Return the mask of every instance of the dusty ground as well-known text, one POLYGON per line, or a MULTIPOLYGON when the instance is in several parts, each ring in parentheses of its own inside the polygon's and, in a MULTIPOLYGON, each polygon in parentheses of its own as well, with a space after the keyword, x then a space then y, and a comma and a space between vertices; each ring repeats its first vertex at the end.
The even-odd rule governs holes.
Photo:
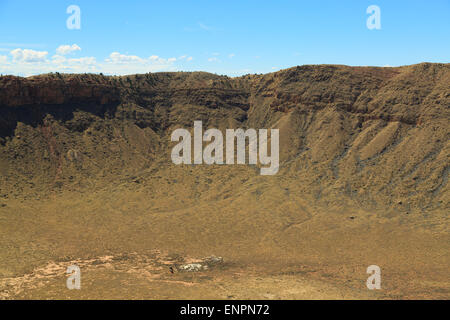
POLYGON ((0 296, 7 299, 101 299, 105 298, 156 299, 408 299, 416 298, 433 299, 450 298, 450 283, 448 275, 450 240, 446 227, 448 221, 445 215, 436 212, 426 217, 411 214, 392 217, 387 214, 356 211, 315 212, 310 217, 308 205, 295 213, 299 222, 279 223, 280 219, 274 212, 261 210, 250 213, 223 205, 218 213, 204 205, 186 208, 171 212, 151 212, 144 192, 128 191, 120 187, 116 198, 111 194, 106 202, 101 192, 86 194, 62 194, 46 201, 11 202, 0 209, 1 233, 0 296), (225 260, 221 266, 204 271, 171 273, 169 267, 174 264, 202 258, 211 255, 221 256, 225 260), (372 264, 380 265, 382 272, 382 290, 372 292, 366 288, 366 268, 372 264), (66 289, 66 267, 73 264, 80 266, 82 274, 82 290, 66 289))

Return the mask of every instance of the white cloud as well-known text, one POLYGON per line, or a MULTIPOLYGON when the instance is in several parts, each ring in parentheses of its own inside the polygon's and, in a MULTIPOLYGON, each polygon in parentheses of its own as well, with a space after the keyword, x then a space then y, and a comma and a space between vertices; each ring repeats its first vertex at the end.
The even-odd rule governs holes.
POLYGON ((30 49, 22 49, 18 48, 13 50, 9 53, 13 56, 13 61, 16 62, 23 62, 27 63, 40 62, 45 62, 48 52, 46 51, 37 51, 30 49))
POLYGON ((193 57, 191 56, 183 55, 179 57, 178 60, 182 60, 191 61, 193 60, 193 57))
POLYGON ((52 63, 59 64, 63 63, 68 60, 63 56, 59 55, 53 55, 51 59, 52 59, 52 63))
POLYGON ((129 55, 121 54, 118 52, 114 52, 110 54, 109 59, 106 59, 107 62, 122 64, 123 63, 140 63, 144 62, 144 59, 134 55, 129 55))
POLYGON ((230 59, 234 57, 236 55, 233 53, 229 54, 228 56, 230 59))
POLYGON ((71 53, 75 51, 80 51, 81 49, 77 44, 74 44, 70 45, 63 45, 59 46, 56 50, 57 54, 61 55, 65 55, 71 53))
POLYGON ((212 27, 208 26, 201 22, 198 23, 198 24, 200 28, 207 31, 211 31, 212 29, 212 27))
MULTIPOLYGON (((171 64, 177 61, 177 58, 173 57, 166 59, 160 57, 156 55, 153 55, 148 58, 148 62, 154 63, 165 64, 171 64)), ((179 60, 183 60, 185 56, 181 56, 178 60, 179 60)))
POLYGON ((69 59, 63 56, 57 55, 53 55, 52 58, 51 62, 56 65, 64 65, 68 66, 73 65, 94 65, 98 63, 94 57, 90 57, 72 58, 69 59))
POLYGON ((99 63, 98 67, 103 73, 108 74, 117 74, 121 75, 126 74, 143 73, 161 71, 165 70, 169 70, 173 71, 176 70, 174 64, 177 59, 175 58, 170 58, 166 59, 156 55, 152 55, 148 58, 143 58, 138 56, 121 54, 117 52, 113 52, 108 59, 105 59, 105 63, 99 63))
POLYGON ((219 62, 220 60, 218 58, 214 57, 210 58, 207 60, 210 62, 219 62))
MULTIPOLYGON (((174 57, 164 58, 155 55, 145 58, 134 55, 123 54, 118 52, 113 52, 105 59, 101 61, 93 57, 69 58, 62 54, 56 54, 47 59, 48 52, 44 51, 36 51, 28 49, 15 49, 10 52, 10 56, 4 56, 0 55, 0 67, 1 73, 13 74, 17 75, 26 76, 52 72, 79 73, 90 73, 88 72, 120 75, 164 71, 178 71, 176 64, 179 61, 189 61, 193 58, 187 56, 181 60, 174 57)), ((58 53, 66 53, 68 50, 57 50, 58 53)))
POLYGON ((81 58, 72 58, 67 60, 69 64, 73 64, 88 65, 93 65, 97 64, 95 57, 83 57, 81 58))

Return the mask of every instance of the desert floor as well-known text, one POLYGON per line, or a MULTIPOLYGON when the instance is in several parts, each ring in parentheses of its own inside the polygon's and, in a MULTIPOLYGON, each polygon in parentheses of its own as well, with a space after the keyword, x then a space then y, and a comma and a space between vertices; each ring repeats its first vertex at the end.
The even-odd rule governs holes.
POLYGON ((118 187, 116 191, 79 192, 65 192, 39 200, 11 200, 0 206, 0 298, 5 299, 416 299, 450 299, 450 281, 448 272, 450 245, 446 214, 442 213, 393 215, 385 212, 369 212, 338 209, 317 213, 297 199, 296 220, 282 223, 277 212, 246 209, 239 205, 225 204, 218 210, 206 203, 170 211, 152 210, 144 192, 126 191, 118 187), (210 255, 223 257, 224 262, 207 270, 196 272, 170 272, 170 266, 194 261, 210 255), (381 267, 382 290, 368 290, 366 286, 366 268, 373 264, 381 267), (67 290, 65 269, 74 263, 81 268, 81 290, 67 290))

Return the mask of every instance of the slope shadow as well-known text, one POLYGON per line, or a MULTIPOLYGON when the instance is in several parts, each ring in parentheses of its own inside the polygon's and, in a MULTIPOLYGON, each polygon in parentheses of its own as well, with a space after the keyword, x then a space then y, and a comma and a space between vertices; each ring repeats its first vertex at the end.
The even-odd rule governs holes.
MULTIPOLYGON (((44 120, 47 115, 51 115, 56 120, 64 122, 71 121, 74 117, 74 113, 78 111, 83 111, 99 117, 103 119, 113 117, 119 104, 118 103, 101 105, 92 103, 63 105, 29 105, 17 107, 8 107, 0 106, 0 144, 5 144, 5 137, 13 137, 18 122, 20 122, 35 128, 44 124, 44 120)), ((90 125, 90 121, 83 121, 73 125, 71 129, 81 132, 85 130, 90 125)))

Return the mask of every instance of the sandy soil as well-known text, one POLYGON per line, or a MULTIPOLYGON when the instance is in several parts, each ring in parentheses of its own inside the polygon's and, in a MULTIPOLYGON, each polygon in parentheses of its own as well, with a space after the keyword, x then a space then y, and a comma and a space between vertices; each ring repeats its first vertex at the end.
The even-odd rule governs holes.
MULTIPOLYGON (((11 202, 0 210, 1 231, 0 298, 8 299, 242 299, 448 299, 450 295, 450 282, 448 274, 450 238, 446 228, 446 216, 437 212, 427 217, 410 215, 392 217, 377 213, 365 213, 361 211, 316 212, 303 221, 281 225, 279 217, 263 211, 252 215, 222 207, 222 215, 212 215, 208 207, 200 206, 170 213, 149 213, 144 208, 146 204, 122 189, 122 198, 114 198, 105 208, 105 194, 99 193, 86 194, 81 197, 71 194, 59 195, 45 202, 11 202), (222 256, 225 260, 220 266, 197 272, 170 272, 170 266, 194 261, 210 255, 222 256), (82 290, 68 290, 66 286, 66 267, 75 263, 82 271, 82 290), (380 266, 382 273, 382 289, 370 291, 366 286, 366 268, 373 264, 380 266), (125 199, 135 207, 123 214, 120 204, 125 199), (237 224, 230 230, 230 220, 237 224), (80 203, 90 204, 84 208, 80 203)), ((309 208, 305 205, 304 210, 310 213, 309 208)))

